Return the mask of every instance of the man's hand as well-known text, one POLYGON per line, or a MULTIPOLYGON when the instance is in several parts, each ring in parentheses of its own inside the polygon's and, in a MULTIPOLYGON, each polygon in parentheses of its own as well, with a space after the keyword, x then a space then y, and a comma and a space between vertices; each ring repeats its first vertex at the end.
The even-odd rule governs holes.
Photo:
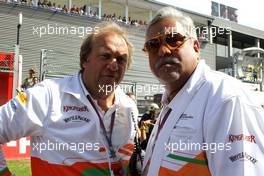
POLYGON ((153 125, 154 125, 153 120, 145 120, 147 121, 142 121, 142 125, 148 126, 153 125))

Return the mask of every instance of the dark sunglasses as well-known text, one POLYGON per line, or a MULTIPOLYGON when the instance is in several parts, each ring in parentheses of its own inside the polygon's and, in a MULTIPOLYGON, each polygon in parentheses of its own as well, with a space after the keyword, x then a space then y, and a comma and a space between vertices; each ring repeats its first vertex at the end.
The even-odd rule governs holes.
POLYGON ((165 42, 165 44, 170 50, 174 50, 181 47, 184 43, 186 41, 191 37, 184 36, 179 33, 169 33, 164 35, 164 34, 156 36, 152 38, 146 42, 145 42, 144 46, 143 51, 150 53, 157 53, 159 49, 163 42, 165 42))

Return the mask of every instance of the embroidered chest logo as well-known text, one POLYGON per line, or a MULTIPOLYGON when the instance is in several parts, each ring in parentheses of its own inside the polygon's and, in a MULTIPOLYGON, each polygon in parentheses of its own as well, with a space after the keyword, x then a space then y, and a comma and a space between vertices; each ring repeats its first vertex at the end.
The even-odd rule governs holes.
POLYGON ((63 112, 73 112, 78 114, 71 114, 71 116, 64 119, 63 119, 65 123, 72 122, 79 122, 83 121, 86 122, 90 122, 90 119, 86 117, 81 115, 80 113, 83 112, 89 112, 88 108, 86 107, 88 106, 81 106, 69 105, 65 105, 61 108, 63 108, 63 112))
POLYGON ((254 164, 258 161, 256 159, 245 152, 240 152, 242 153, 239 153, 235 155, 229 157, 229 159, 233 162, 237 161, 238 160, 245 160, 245 159, 253 163, 254 164))
POLYGON ((255 138, 255 136, 253 135, 246 135, 242 134, 236 135, 230 134, 229 137, 229 142, 243 141, 247 141, 252 143, 256 143, 255 138))
POLYGON ((182 120, 189 120, 194 118, 194 117, 186 114, 182 114, 179 119, 182 120))
POLYGON ((88 106, 78 106, 68 105, 64 105, 63 108, 63 112, 73 111, 82 112, 89 112, 88 108, 86 107, 88 106))
POLYGON ((82 121, 86 122, 90 122, 90 119, 86 118, 88 117, 85 117, 78 115, 75 115, 71 116, 67 118, 64 119, 65 124, 66 123, 71 122, 78 122, 82 121))

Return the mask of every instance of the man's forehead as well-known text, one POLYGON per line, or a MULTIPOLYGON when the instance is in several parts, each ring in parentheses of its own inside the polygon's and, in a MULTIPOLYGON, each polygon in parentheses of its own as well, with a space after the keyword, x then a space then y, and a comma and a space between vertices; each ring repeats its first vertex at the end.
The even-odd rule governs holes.
POLYGON ((112 44, 116 46, 124 46, 124 43, 126 43, 122 36, 117 34, 114 32, 105 32, 103 33, 97 34, 97 36, 95 38, 95 44, 112 44))
POLYGON ((114 33, 105 33, 101 35, 96 37, 95 43, 94 47, 95 46, 99 52, 104 52, 108 51, 110 52, 114 50, 115 51, 116 51, 127 54, 128 52, 128 48, 126 43, 122 36, 119 35, 114 33))
POLYGON ((176 20, 172 18, 167 18, 169 19, 163 19, 150 26, 147 32, 147 38, 150 38, 155 36, 160 35, 168 34, 177 32, 178 33, 184 34, 184 29, 181 23, 177 22, 176 20))

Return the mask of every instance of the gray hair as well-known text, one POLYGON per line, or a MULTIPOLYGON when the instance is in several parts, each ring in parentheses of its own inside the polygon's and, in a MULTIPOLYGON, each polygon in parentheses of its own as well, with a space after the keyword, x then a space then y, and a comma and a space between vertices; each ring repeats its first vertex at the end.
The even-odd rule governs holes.
POLYGON ((180 23, 184 29, 187 35, 196 39, 197 39, 196 28, 195 28, 193 20, 188 16, 184 15, 183 13, 179 11, 174 8, 170 7, 165 7, 163 8, 162 8, 156 13, 154 17, 149 23, 146 30, 147 34, 149 32, 149 28, 156 23, 161 20, 167 18, 173 18, 177 20, 177 23, 180 23))

